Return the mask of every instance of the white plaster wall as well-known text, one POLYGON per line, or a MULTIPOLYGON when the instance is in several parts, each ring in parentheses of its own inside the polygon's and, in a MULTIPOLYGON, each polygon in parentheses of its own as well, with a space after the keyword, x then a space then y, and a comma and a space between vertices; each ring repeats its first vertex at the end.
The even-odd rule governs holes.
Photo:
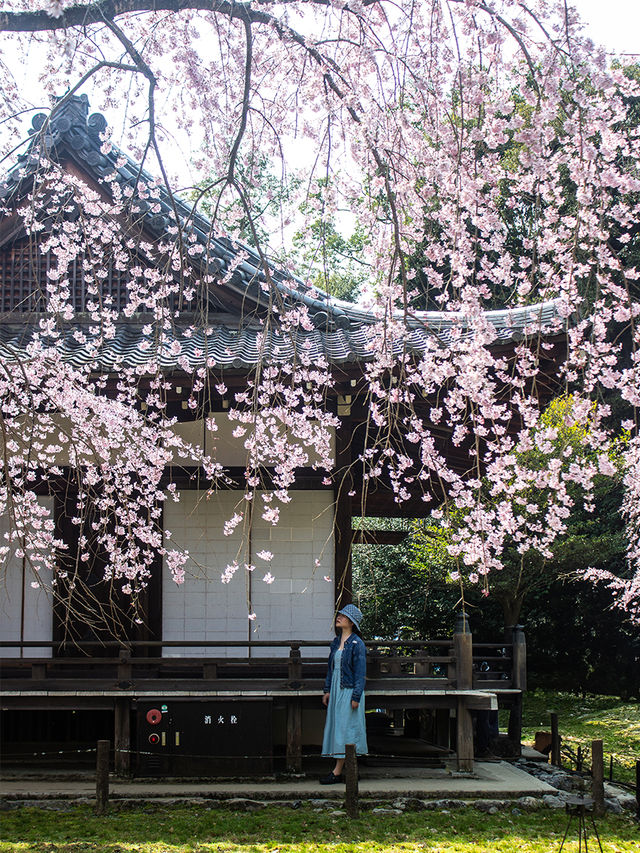
MULTIPOLYGON (((187 564, 185 584, 178 586, 172 581, 165 566, 163 582, 163 640, 270 640, 315 639, 328 641, 331 637, 334 606, 333 496, 330 491, 291 491, 292 502, 280 506, 280 521, 275 527, 260 518, 261 496, 257 495, 251 534, 240 524, 230 537, 223 534, 224 523, 239 507, 246 510, 246 503, 238 491, 221 491, 207 501, 197 492, 182 492, 180 502, 165 504, 164 521, 175 543, 188 548, 191 558, 187 564), (222 584, 220 578, 227 565, 236 558, 241 565, 229 584, 222 584), (266 562, 256 556, 262 550, 271 551, 274 560, 266 562), (270 585, 262 580, 268 571, 276 578, 270 585), (244 569, 245 563, 256 566, 251 574, 244 569), (249 607, 257 615, 254 621, 248 619, 249 607)), ((221 649, 179 647, 163 650, 166 656, 221 656, 226 653, 221 649)), ((288 648, 261 651, 265 655, 288 655, 288 648)), ((244 656, 245 650, 228 650, 226 656, 244 656)), ((312 650, 308 654, 315 657, 324 651, 312 650)))
MULTIPOLYGON (((275 527, 264 521, 258 512, 254 513, 252 544, 254 554, 264 549, 272 552, 274 556, 269 565, 257 559, 252 586, 252 602, 256 617, 253 638, 265 640, 274 639, 329 640, 332 636, 335 597, 333 524, 334 516, 333 493, 326 491, 291 491, 292 502, 280 508, 280 521, 275 527), (266 584, 262 580, 267 570, 276 578, 272 584, 266 584), (316 558, 321 562, 319 567, 315 565, 316 558)), ((309 652, 312 657, 325 652, 317 648, 309 652)))
MULTIPOLYGON (((51 573, 41 570, 36 574, 27 560, 23 570, 23 559, 13 557, 0 570, 0 641, 43 641, 50 642, 52 638, 52 604, 50 592, 51 573), (38 583, 37 589, 31 586, 31 582, 38 583)), ((41 646, 22 650, 22 657, 51 657, 52 649, 41 646)), ((9 518, 5 515, 0 517, 0 543, 9 529, 9 518)), ((5 648, 0 650, 0 657, 21 657, 20 649, 15 648, 5 648)), ((53 498, 43 497, 38 500, 53 513, 53 498)))

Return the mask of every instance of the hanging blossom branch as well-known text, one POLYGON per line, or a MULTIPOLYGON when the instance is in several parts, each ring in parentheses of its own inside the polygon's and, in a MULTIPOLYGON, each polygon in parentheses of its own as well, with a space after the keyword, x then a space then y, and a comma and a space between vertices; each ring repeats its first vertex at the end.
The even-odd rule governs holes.
MULTIPOLYGON (((481 582, 504 565, 507 548, 550 558, 576 506, 592 507, 594 474, 625 482, 624 512, 629 524, 629 578, 617 578, 619 600, 632 613, 637 595, 639 526, 633 456, 610 463, 620 430, 637 430, 639 371, 637 232, 640 190, 637 168, 638 132, 632 109, 640 97, 635 69, 612 67, 584 38, 562 2, 555 12, 538 0, 422 0, 418 3, 336 3, 112 2, 78 4, 43 2, 38 12, 16 3, 0 15, 0 32, 66 32, 84 47, 76 78, 105 86, 105 110, 116 84, 107 74, 135 68, 129 109, 146 116, 143 152, 153 145, 165 186, 173 198, 158 127, 170 120, 177 136, 198 137, 201 178, 237 194, 258 249, 264 299, 252 309, 261 359, 247 389, 234 394, 225 387, 220 364, 190 362, 183 343, 207 323, 216 295, 248 258, 240 245, 229 268, 216 274, 205 262, 208 254, 174 200, 164 236, 154 241, 127 232, 125 221, 159 205, 158 186, 143 179, 123 191, 114 180, 110 202, 66 184, 80 213, 77 226, 60 219, 44 244, 57 258, 57 276, 48 280, 40 343, 54 366, 57 335, 79 318, 70 296, 73 259, 81 259, 92 282, 91 330, 97 351, 116 334, 118 319, 145 310, 152 314, 145 390, 140 389, 141 372, 119 371, 118 404, 136 407, 144 396, 145 415, 126 424, 150 441, 159 424, 156 476, 177 450, 165 410, 170 381, 160 370, 163 347, 172 350, 191 386, 188 405, 198 410, 212 385, 228 400, 236 436, 247 452, 247 500, 261 496, 264 519, 274 523, 300 468, 313 462, 330 477, 332 433, 340 421, 326 410, 337 376, 329 360, 313 358, 300 342, 315 329, 313 296, 294 280, 278 288, 236 164, 258 152, 280 160, 283 139, 313 151, 313 161, 327 160, 320 212, 327 219, 348 201, 368 237, 366 261, 379 273, 363 296, 369 357, 356 383, 363 426, 349 475, 361 481, 361 499, 376 481, 391 489, 398 504, 422 499, 426 510, 441 503, 443 525, 464 517, 451 545, 463 577, 481 582), (560 450, 542 415, 553 393, 571 397, 570 421, 584 427, 577 448, 560 450), (114 305, 99 272, 112 264, 127 276, 127 305, 114 305), (531 314, 508 336, 509 315, 493 320, 487 308, 527 309, 531 314), (198 322, 182 322, 177 296, 198 315, 198 322), (544 455, 545 467, 533 466, 528 456, 532 447, 544 455), (610 397, 624 408, 623 423, 611 416, 610 397), (288 359, 274 357, 274 331, 288 359), (273 470, 274 488, 265 488, 264 469, 273 470), (448 315, 424 315, 424 308, 445 310, 448 315), (130 62, 119 65, 123 47, 130 62)), ((51 228, 51 186, 44 176, 24 225, 33 238, 51 228)), ((102 545, 113 554, 112 564, 135 572, 136 551, 122 561, 117 538, 105 533, 102 545)), ((6 400, 19 400, 22 416, 31 404, 16 375, 6 386, 6 400)), ((88 366, 73 380, 89 394, 104 391, 88 366)), ((117 487, 124 491, 126 470, 135 480, 138 461, 128 454, 117 487)), ((178 455, 202 465, 203 449, 184 445, 178 455)), ((18 93, 3 105, 4 116, 19 112, 18 93)), ((55 471, 55 461, 41 455, 38 470, 55 471)), ((17 480, 28 507, 29 480, 17 480)), ((94 492, 101 490, 102 467, 96 466, 94 492)), ((209 459, 213 487, 221 474, 209 459)), ((17 444, 13 473, 23 451, 17 444)))

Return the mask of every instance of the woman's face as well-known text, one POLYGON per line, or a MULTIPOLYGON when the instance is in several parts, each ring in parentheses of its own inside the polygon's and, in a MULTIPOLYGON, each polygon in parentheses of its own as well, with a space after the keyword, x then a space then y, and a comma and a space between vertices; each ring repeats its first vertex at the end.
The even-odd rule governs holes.
POLYGON ((338 613, 336 617, 336 627, 341 629, 343 628, 349 628, 353 629, 354 623, 347 617, 343 614, 338 613))

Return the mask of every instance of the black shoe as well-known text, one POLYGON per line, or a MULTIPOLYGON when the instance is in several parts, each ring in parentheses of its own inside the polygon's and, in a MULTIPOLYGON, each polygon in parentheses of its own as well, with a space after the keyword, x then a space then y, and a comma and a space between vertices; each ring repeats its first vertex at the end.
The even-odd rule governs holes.
POLYGON ((325 776, 320 778, 319 782, 323 785, 337 784, 345 781, 342 775, 335 776, 333 772, 331 772, 325 776))

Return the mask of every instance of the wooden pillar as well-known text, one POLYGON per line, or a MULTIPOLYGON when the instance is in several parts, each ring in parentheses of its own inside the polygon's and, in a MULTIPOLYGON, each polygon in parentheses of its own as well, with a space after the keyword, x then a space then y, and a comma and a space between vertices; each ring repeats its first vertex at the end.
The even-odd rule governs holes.
POLYGON ((456 689, 461 690, 472 689, 473 685, 473 664, 472 635, 468 623, 467 615, 463 612, 458 617, 456 627, 456 632, 453 637, 456 674, 456 689))
POLYGON ((133 667, 131 661, 131 650, 128 646, 120 650, 119 654, 117 674, 121 687, 130 687, 133 671, 133 667))
POLYGON ((434 712, 434 743, 438 746, 448 749, 451 745, 451 741, 450 708, 436 708, 434 712))
POLYGON ((522 625, 517 625, 513 628, 512 641, 512 682, 514 687, 525 692, 527 689, 527 675, 526 658, 527 654, 526 647, 526 639, 522 625))
POLYGON ((526 641, 524 631, 521 625, 515 625, 512 630, 512 686, 522 692, 514 696, 513 703, 510 710, 508 728, 508 737, 515 747, 517 755, 521 755, 522 743, 522 693, 527 690, 526 641))
POLYGON ((336 432, 336 455, 334 493, 335 506, 334 525, 335 592, 337 610, 352 602, 352 576, 351 549, 353 537, 352 524, 352 496, 353 480, 351 470, 351 448, 352 426, 349 418, 345 416, 336 432))
POLYGON ((471 713, 464 698, 459 698, 457 702, 457 716, 456 721, 457 735, 456 739, 457 767, 458 771, 473 771, 474 765, 473 724, 471 713))
MULTIPOLYGON (((144 615, 143 624, 136 627, 136 638, 142 640, 163 640, 163 580, 164 574, 163 559, 159 549, 155 548, 153 560, 150 570, 150 575, 146 582, 142 604, 144 615)), ((162 657, 162 648, 154 646, 150 646, 133 653, 141 656, 152 657, 162 657)), ((157 529, 164 530, 164 505, 160 504, 161 515, 156 521, 157 529)))
POLYGON ((302 713, 301 700, 298 698, 292 698, 288 700, 287 709, 287 735, 286 758, 286 767, 289 772, 298 773, 302 772, 302 713))
POLYGON ((393 710, 393 724, 394 730, 399 730, 404 728, 404 709, 398 708, 393 710))
POLYGON ((512 705, 509 710, 508 733, 509 740, 513 743, 516 755, 519 756, 522 754, 522 708, 523 704, 522 693, 513 695, 512 705))
POLYGON ((117 698, 115 702, 114 725, 114 769, 117 776, 126 776, 130 775, 130 736, 131 732, 130 727, 130 699, 126 698, 117 698))
POLYGON ((289 687, 295 689, 299 688, 302 677, 302 661, 299 643, 291 643, 288 664, 288 677, 289 687))
MULTIPOLYGON (((473 664, 472 635, 469 628, 467 615, 463 610, 457 618, 456 627, 456 632, 453 637, 456 672, 456 690, 470 690, 473 686, 473 664)), ((456 725, 456 740, 457 766, 459 771, 472 771, 474 766, 473 725, 472 717, 465 700, 462 696, 457 702, 456 725)))

